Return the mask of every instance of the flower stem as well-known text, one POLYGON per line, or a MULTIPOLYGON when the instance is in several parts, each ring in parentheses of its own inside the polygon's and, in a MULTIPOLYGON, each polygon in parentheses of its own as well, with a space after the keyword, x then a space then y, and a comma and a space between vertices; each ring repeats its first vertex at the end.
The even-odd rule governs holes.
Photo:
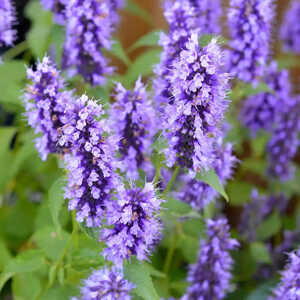
POLYGON ((173 185, 179 173, 180 169, 179 165, 178 167, 177 165, 174 170, 173 174, 165 189, 162 194, 162 197, 165 198, 172 188, 173 185))

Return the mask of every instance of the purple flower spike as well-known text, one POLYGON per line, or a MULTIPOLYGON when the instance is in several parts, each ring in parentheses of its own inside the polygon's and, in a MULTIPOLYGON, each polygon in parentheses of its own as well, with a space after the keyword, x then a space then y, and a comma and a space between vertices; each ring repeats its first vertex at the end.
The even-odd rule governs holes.
POLYGON ((124 279, 124 276, 122 272, 114 267, 111 270, 107 268, 100 269, 95 271, 84 281, 84 285, 81 289, 81 298, 72 298, 72 300, 131 300, 130 291, 134 288, 133 284, 124 279))
POLYGON ((164 15, 169 25, 169 34, 161 33, 160 41, 159 43, 163 48, 160 60, 160 64, 156 66, 154 71, 156 75, 154 82, 155 102, 156 106, 159 110, 163 110, 164 105, 172 101, 170 86, 170 82, 168 78, 170 71, 170 67, 178 56, 181 50, 190 37, 191 32, 197 28, 196 16, 194 7, 189 0, 177 0, 175 1, 166 1, 164 7, 164 15))
POLYGON ((228 290, 229 290, 231 277, 231 272, 233 261, 228 251, 238 248, 239 244, 235 239, 231 239, 229 233, 229 226, 226 219, 220 219, 215 221, 211 220, 207 220, 207 239, 202 241, 200 245, 200 249, 198 255, 198 260, 196 264, 190 266, 188 277, 188 280, 191 284, 186 293, 182 298, 182 300, 215 300, 224 299, 228 290))
POLYGON ((108 62, 101 51, 104 49, 109 50, 111 46, 111 37, 112 33, 115 29, 117 20, 117 15, 116 10, 121 3, 120 1, 102 0, 104 1, 90 0, 75 0, 68 6, 67 13, 67 21, 66 40, 64 48, 63 63, 63 68, 75 67, 74 72, 69 74, 81 74, 85 80, 93 85, 103 85, 105 81, 104 75, 111 75, 113 71, 112 67, 108 66, 108 62))
POLYGON ((36 146, 41 156, 42 160, 46 160, 49 153, 62 153, 69 145, 62 146, 58 144, 58 140, 60 137, 62 128, 69 120, 70 112, 72 111, 73 101, 71 92, 61 92, 60 90, 65 87, 59 73, 48 57, 44 57, 42 62, 38 63, 36 71, 30 68, 27 69, 27 75, 28 79, 32 80, 32 85, 27 86, 24 100, 26 112, 25 114, 29 124, 37 133, 42 135, 36 139, 36 146))
POLYGON ((65 24, 66 18, 66 10, 69 0, 41 0, 41 3, 45 10, 50 10, 53 12, 54 16, 54 21, 58 24, 62 25, 65 24))
POLYGON ((291 165, 291 161, 294 156, 295 155, 299 145, 298 135, 300 128, 300 97, 290 98, 288 105, 281 106, 281 113, 278 122, 277 126, 274 130, 272 134, 271 140, 269 142, 267 147, 269 155, 269 165, 268 174, 273 178, 278 178, 283 181, 290 180, 293 176, 293 168, 291 165))
POLYGON ((14 41, 16 37, 16 31, 12 29, 13 24, 14 26, 15 20, 15 11, 10 0, 1 0, 0 3, 0 47, 3 44, 7 46, 12 46, 14 41))
POLYGON ((220 123, 228 106, 227 94, 229 75, 222 71, 222 52, 214 38, 206 47, 202 48, 199 45, 199 37, 197 33, 193 33, 173 65, 169 76, 171 87, 172 97, 172 102, 167 105, 165 111, 164 133, 169 143, 169 147, 166 151, 166 155, 168 166, 172 166, 176 163, 182 167, 186 167, 192 172, 197 172, 203 169, 208 169, 212 167, 214 145, 215 139, 221 135, 219 128, 220 123))
POLYGON ((160 209, 161 200, 157 198, 153 185, 150 183, 146 183, 144 188, 131 188, 120 193, 117 203, 110 203, 107 209, 107 219, 108 225, 115 225, 112 229, 108 228, 104 229, 101 236, 101 240, 106 242, 107 247, 103 252, 104 257, 121 267, 123 263, 124 259, 128 259, 134 254, 138 260, 146 260, 148 256, 161 237, 161 224, 157 216, 160 209))
POLYGON ((264 66, 267 62, 270 50, 269 48, 271 43, 271 25, 274 15, 274 9, 273 0, 231 0, 228 15, 229 24, 231 36, 231 40, 230 45, 231 49, 228 56, 228 71, 235 77, 246 82, 256 83, 258 78, 263 75, 264 66))
POLYGON ((278 71, 277 64, 276 62, 272 62, 265 72, 265 79, 268 86, 274 92, 265 92, 254 95, 247 98, 244 104, 241 114, 241 119, 245 126, 249 128, 252 136, 256 135, 258 130, 263 130, 272 131, 275 123, 282 109, 282 105, 287 105, 287 102, 290 101, 291 85, 289 81, 289 74, 287 70, 278 71))
MULTIPOLYGON (((182 190, 177 195, 180 200, 191 205, 195 210, 201 210, 218 196, 218 193, 212 187, 205 183, 192 177, 188 174, 183 177, 184 186, 182 190)), ((215 151, 215 159, 213 164, 215 172, 219 177, 223 185, 232 177, 233 169, 237 161, 236 157, 232 154, 232 146, 229 142, 223 145, 223 139, 219 137, 215 151)))
POLYGON ((269 298, 269 300, 300 300, 300 249, 296 250, 296 251, 289 254, 289 263, 286 268, 281 275, 281 281, 277 288, 273 292, 274 296, 269 298))
POLYGON ((292 0, 289 8, 285 16, 284 21, 281 28, 280 34, 280 38, 282 42, 282 46, 284 51, 287 52, 293 52, 296 54, 300 54, 300 25, 299 21, 300 17, 300 2, 296 0, 292 0))
POLYGON ((152 139, 155 133, 155 112, 149 99, 145 87, 140 78, 136 83, 136 84, 133 92, 126 90, 119 82, 115 89, 115 97, 116 101, 112 106, 110 117, 112 123, 112 127, 120 140, 119 150, 123 164, 122 171, 125 171, 128 178, 135 180, 139 177, 138 169, 140 168, 149 173, 152 169, 149 157, 150 155, 149 151, 150 149, 152 139))
POLYGON ((220 34, 221 32, 221 28, 220 24, 222 12, 221 1, 219 0, 215 0, 211 1, 207 0, 189 0, 191 4, 195 7, 195 13, 197 17, 197 25, 201 34, 220 34))
POLYGON ((92 226, 97 227, 101 225, 106 206, 111 199, 113 189, 119 186, 118 178, 115 172, 114 156, 114 152, 117 148, 118 141, 112 136, 106 138, 104 134, 106 131, 105 120, 100 121, 96 119, 102 116, 103 112, 101 107, 84 95, 74 104, 73 114, 68 123, 64 126, 62 136, 59 141, 59 145, 71 144, 70 153, 65 155, 66 166, 69 174, 65 197, 69 199, 69 210, 76 210, 78 223, 85 221, 88 227, 92 226))

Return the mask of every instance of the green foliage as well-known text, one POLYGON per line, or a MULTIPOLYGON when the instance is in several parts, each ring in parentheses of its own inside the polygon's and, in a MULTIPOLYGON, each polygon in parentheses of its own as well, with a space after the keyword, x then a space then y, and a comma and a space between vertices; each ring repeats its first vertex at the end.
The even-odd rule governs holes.
POLYGON ((131 46, 128 50, 130 52, 140 47, 157 47, 158 45, 159 38, 160 34, 160 31, 155 30, 153 31, 152 31, 143 36, 131 46))

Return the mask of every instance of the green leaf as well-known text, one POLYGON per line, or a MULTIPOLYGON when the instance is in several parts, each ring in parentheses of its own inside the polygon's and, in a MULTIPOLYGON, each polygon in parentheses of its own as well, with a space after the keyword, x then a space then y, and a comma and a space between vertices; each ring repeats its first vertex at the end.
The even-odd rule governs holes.
POLYGON ((48 198, 48 202, 50 210, 51 215, 53 220, 53 222, 58 231, 60 232, 61 228, 59 221, 59 215, 63 205, 64 201, 64 188, 66 184, 66 181, 64 177, 61 177, 54 182, 49 191, 48 198))
POLYGON ((214 170, 209 170, 209 171, 201 173, 197 173, 196 178, 198 180, 200 180, 208 184, 212 187, 221 195, 228 201, 229 201, 228 195, 227 195, 223 186, 218 176, 215 172, 214 170))
POLYGON ((271 259, 270 254, 267 248, 263 243, 259 242, 255 242, 251 244, 250 245, 250 251, 252 256, 254 260, 260 263, 266 263, 270 264, 271 263, 271 259))
POLYGON ((262 223, 261 223, 257 229, 257 231, 258 239, 263 241, 271 237, 277 233, 278 233, 281 227, 281 219, 278 212, 275 211, 272 215, 271 215, 262 223))
POLYGON ((258 286, 247 298, 247 300, 265 300, 269 299, 272 290, 275 286, 275 284, 276 284, 274 280, 272 280, 268 282, 258 286))
POLYGON ((137 260, 133 259, 129 265, 129 263, 125 265, 124 270, 125 277, 136 286, 135 290, 134 290, 136 294, 146 300, 159 300, 160 298, 157 293, 155 289, 150 275, 149 270, 145 265, 145 263, 138 262, 137 260))
POLYGON ((130 84, 137 80, 139 76, 145 76, 150 75, 153 71, 153 66, 158 63, 160 58, 159 57, 161 50, 157 49, 152 49, 150 50, 145 52, 138 57, 137 58, 132 64, 129 68, 125 77, 124 80, 127 84, 130 84))
POLYGON ((0 237, 0 271, 2 271, 3 270, 5 266, 11 258, 12 257, 10 252, 9 251, 5 242, 0 237))
POLYGON ((130 47, 128 50, 130 52, 140 47, 152 47, 159 46, 158 43, 160 36, 160 31, 155 30, 151 32, 150 32, 143 36, 131 46, 130 47))
POLYGON ((131 62, 124 49, 120 41, 119 40, 115 40, 112 42, 112 46, 110 52, 112 54, 119 59, 126 65, 128 66, 132 63, 131 62))
POLYGON ((38 231, 34 234, 32 239, 43 252, 47 257, 53 261, 57 261, 61 255, 61 254, 64 250, 69 240, 70 236, 70 234, 64 231, 61 231, 61 236, 59 236, 54 227, 44 227, 38 231))
POLYGON ((253 188, 253 186, 247 182, 235 180, 236 181, 232 181, 227 184, 227 190, 230 200, 230 204, 234 206, 239 206, 243 205, 249 201, 250 195, 253 188))
POLYGON ((153 24, 152 17, 150 13, 137 4, 133 0, 129 0, 127 1, 127 5, 125 8, 126 11, 131 14, 134 15, 138 16, 143 19, 143 20, 151 25, 153 24))
POLYGON ((19 300, 36 299, 36 298, 39 294, 41 292, 42 286, 40 278, 35 274, 33 273, 20 273, 22 274, 18 274, 13 277, 12 285, 12 289, 14 297, 15 300, 19 300))
POLYGON ((15 258, 10 260, 7 265, 6 265, 4 270, 0 276, 0 292, 3 287, 7 280, 8 280, 16 274, 23 273, 28 273, 33 272, 37 270, 44 264, 44 260, 40 251, 36 250, 30 250, 25 252, 24 252, 15 258))
POLYGON ((47 51, 50 44, 51 38, 52 24, 53 26, 52 16, 51 12, 43 9, 38 1, 31 1, 26 8, 26 15, 32 20, 32 25, 30 30, 27 35, 27 40, 30 48, 35 56, 41 58, 44 56, 47 51))

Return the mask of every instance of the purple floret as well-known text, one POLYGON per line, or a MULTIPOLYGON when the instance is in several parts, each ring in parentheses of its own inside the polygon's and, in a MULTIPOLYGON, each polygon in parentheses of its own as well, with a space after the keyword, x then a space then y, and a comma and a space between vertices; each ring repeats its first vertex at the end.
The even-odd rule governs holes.
POLYGON ((8 46, 12 46, 14 41, 16 37, 16 31, 12 29, 13 26, 16 20, 15 15, 15 10, 10 0, 1 0, 0 3, 0 46, 4 45, 8 46))
POLYGON ((271 40, 271 27, 274 14, 274 7, 273 0, 231 0, 228 14, 228 18, 231 40, 229 44, 231 49, 228 56, 228 65, 227 70, 235 77, 246 82, 256 83, 258 78, 263 75, 263 71, 269 57, 271 40))
POLYGON ((264 92, 248 97, 243 106, 241 114, 241 119, 244 125, 250 129, 252 136, 255 136, 259 130, 263 130, 272 131, 280 113, 282 110, 282 106, 287 105, 287 102, 290 101, 291 85, 289 81, 289 74, 287 70, 278 70, 276 62, 272 62, 265 70, 265 79, 266 83, 271 90, 270 92, 264 92))
POLYGON ((197 33, 193 33, 178 57, 171 67, 172 68, 168 76, 171 84, 170 88, 172 95, 172 101, 166 105, 164 116, 164 133, 169 143, 169 147, 165 152, 168 166, 173 166, 176 162, 180 167, 185 167, 193 173, 211 168, 213 163, 213 155, 215 139, 221 135, 219 127, 228 106, 227 93, 229 75, 222 71, 222 51, 214 38, 206 47, 202 48, 199 45, 199 37, 197 33))
POLYGON ((103 53, 103 49, 109 50, 111 47, 111 39, 112 33, 115 29, 118 18, 116 9, 118 9, 122 1, 115 1, 105 0, 101 1, 93 0, 74 0, 68 7, 66 14, 67 18, 66 40, 64 48, 63 61, 63 66, 65 69, 70 67, 74 68, 69 74, 78 74, 82 75, 85 81, 93 85, 103 85, 105 81, 104 75, 112 75, 113 68, 109 66, 106 58, 103 53))
MULTIPOLYGON (((191 205, 195 210, 201 210, 218 196, 217 191, 209 185, 201 181, 191 177, 188 173, 182 177, 184 185, 181 191, 177 195, 180 200, 191 205)), ((237 162, 236 158, 232 152, 232 144, 228 143, 223 145, 223 139, 219 137, 216 147, 214 151, 215 158, 213 163, 215 172, 219 177, 222 184, 225 185, 227 181, 232 178, 233 169, 237 162)))
POLYGON ((229 226, 226 219, 220 219, 218 220, 207 220, 207 236, 206 240, 202 240, 200 246, 197 263, 190 266, 188 277, 188 281, 190 285, 186 293, 182 298, 182 300, 215 300, 224 299, 226 292, 230 289, 231 272, 233 261, 230 255, 229 251, 236 249, 240 244, 234 239, 230 239, 229 226))
POLYGON ((269 163, 268 174, 273 178, 278 178, 283 181, 292 179, 294 173, 294 169, 291 164, 291 162, 297 151, 299 144, 298 134, 300 129, 300 97, 298 96, 290 99, 288 105, 281 106, 281 113, 278 119, 277 126, 272 132, 272 136, 267 146, 269 157, 269 163))
POLYGON ((64 83, 59 73, 48 57, 45 57, 41 62, 37 64, 36 70, 29 68, 27 70, 27 76, 32 82, 32 84, 27 86, 24 100, 26 112, 25 114, 28 120, 29 125, 41 136, 36 139, 36 146, 41 156, 42 160, 46 160, 49 153, 62 153, 70 146, 67 144, 63 146, 58 144, 58 140, 60 137, 63 126, 68 123, 73 106, 73 100, 71 92, 64 92, 60 91, 64 88, 64 83))
POLYGON ((156 123, 155 118, 155 113, 147 93, 145 85, 139 79, 136 83, 133 91, 128 91, 119 82, 116 86, 114 94, 116 101, 112 106, 110 116, 110 120, 112 124, 112 128, 120 140, 119 147, 120 157, 123 164, 122 169, 126 174, 129 179, 137 180, 139 176, 138 169, 142 169, 147 173, 151 172, 152 168, 150 160, 150 148, 153 136, 154 136, 156 123))
POLYGON ((165 1, 164 10, 164 15, 169 26, 169 34, 161 33, 159 44, 163 47, 159 65, 156 66, 154 71, 156 75, 154 82, 155 102, 156 107, 160 110, 163 110, 164 106, 172 100, 170 81, 168 77, 170 73, 170 68, 175 60, 179 55, 183 47, 190 37, 191 32, 197 28, 197 21, 194 6, 187 0, 178 0, 174 1, 165 1))
POLYGON ((106 268, 96 270, 84 281, 84 285, 81 289, 81 294, 80 298, 72 298, 72 300, 132 300, 130 293, 134 286, 133 284, 125 279, 122 271, 118 270, 117 268, 113 267, 112 269, 106 268))
POLYGON ((121 267, 125 259, 129 259, 132 255, 136 256, 138 260, 146 260, 157 243, 160 239, 161 235, 161 223, 158 217, 161 201, 155 194, 154 186, 150 183, 146 183, 144 188, 132 188, 124 191, 119 194, 117 203, 111 203, 107 210, 107 221, 108 225, 113 225, 113 228, 108 228, 104 229, 101 236, 101 240, 106 242, 107 247, 103 252, 103 256, 117 265, 121 267))
POLYGON ((65 24, 66 18, 66 9, 69 2, 69 0, 41 0, 41 3, 44 8, 44 9, 53 11, 54 17, 54 21, 58 24, 62 25, 65 24))
POLYGON ((197 18, 197 26, 199 30, 200 34, 220 34, 221 32, 221 20, 222 10, 221 1, 219 0, 212 0, 214 1, 206 0, 189 0, 189 1, 195 8, 195 14, 197 18))
POLYGON ((292 0, 284 18, 284 21, 281 28, 280 33, 280 38, 282 42, 282 47, 285 52, 292 52, 296 54, 300 54, 300 21, 299 23, 300 15, 300 2, 297 0, 292 0))
POLYGON ((269 300, 300 300, 300 249, 299 249, 289 254, 289 262, 285 270, 281 274, 281 282, 273 292, 273 297, 270 297, 269 300))
POLYGON ((101 225, 104 214, 107 204, 111 199, 113 190, 120 185, 118 177, 114 171, 116 167, 114 160, 114 152, 117 148, 118 142, 113 135, 106 137, 105 133, 108 131, 105 125, 106 120, 100 120, 95 119, 101 117, 103 113, 102 108, 95 102, 89 99, 85 94, 76 101, 72 112, 72 116, 69 120, 68 124, 64 126, 62 136, 59 140, 59 145, 71 144, 70 153, 65 155, 66 168, 69 172, 68 183, 66 188, 65 197, 69 199, 69 210, 76 210, 76 214, 78 222, 86 221, 88 227, 92 226, 97 227, 101 225))

